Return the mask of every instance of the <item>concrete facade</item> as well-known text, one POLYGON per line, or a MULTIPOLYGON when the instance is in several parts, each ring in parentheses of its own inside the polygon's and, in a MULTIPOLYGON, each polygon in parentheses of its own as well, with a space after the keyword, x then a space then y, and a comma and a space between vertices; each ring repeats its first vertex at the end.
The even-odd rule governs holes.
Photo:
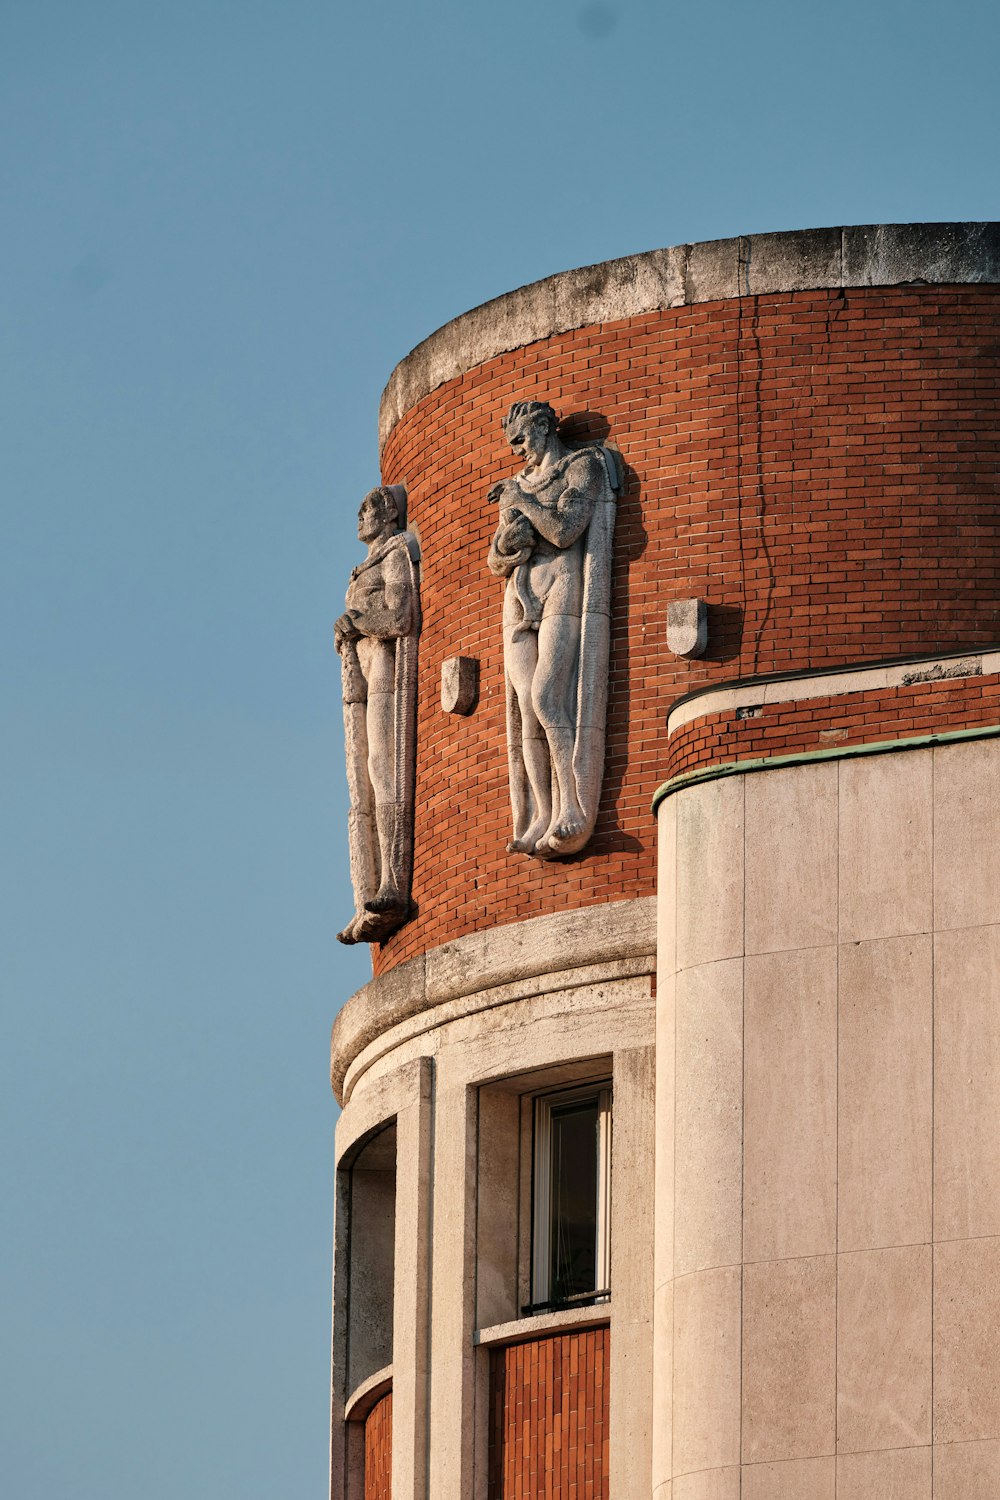
POLYGON ((812 1495, 984 1496, 1000 1486, 1000 1470, 988 1468, 1000 1428, 994 1288, 1000 1111, 995 1083, 1000 903, 995 810, 986 811, 1000 772, 1000 741, 989 739, 780 767, 683 787, 660 807, 661 910, 657 1018, 656 1352, 653 1408, 674 1418, 657 1445, 654 1494, 812 1495), (956 1444, 975 1444, 991 1480, 985 1488, 950 1488, 956 1444), (705 906, 706 889, 722 898, 705 906))
POLYGON ((425 606, 417 716, 414 918, 373 953, 375 976, 336 1016, 331 1075, 338 1100, 332 1435, 333 1500, 570 1500, 993 1500, 1000 1491, 1000 536, 1000 226, 938 225, 821 230, 680 247, 551 278, 457 319, 401 363, 382 402, 384 480, 407 485, 408 521, 421 541, 425 606), (481 498, 504 450, 499 409, 521 396, 544 399, 557 390, 577 440, 615 441, 627 468, 616 539, 605 783, 594 839, 577 857, 544 865, 503 851, 508 817, 498 586, 480 566, 493 519, 481 498), (602 1089, 610 1096, 609 1287, 551 1305, 535 1300, 539 1101, 602 1089), (700 605, 701 650, 681 657, 668 640, 669 605, 700 605), (442 701, 442 665, 461 659, 477 686, 458 713, 442 701), (451 503, 472 517, 446 567, 435 548, 451 503))

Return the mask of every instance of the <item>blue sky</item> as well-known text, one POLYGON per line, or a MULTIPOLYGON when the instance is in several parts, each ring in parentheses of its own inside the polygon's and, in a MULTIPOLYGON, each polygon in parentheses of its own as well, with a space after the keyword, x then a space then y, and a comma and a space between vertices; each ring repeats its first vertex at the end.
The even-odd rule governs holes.
POLYGON ((382 0, 365 8, 304 0, 2 0, 0 7, 2 505, 0 509, 0 623, 4 654, 0 1106, 4 1489, 18 1500, 271 1500, 325 1493, 333 1128, 326 1050, 334 1010, 367 976, 367 956, 334 941, 350 909, 338 676, 331 629, 354 560, 357 503, 377 477, 377 398, 395 362, 437 325, 482 300, 556 270, 660 245, 745 232, 857 222, 998 217, 998 7, 987 3, 797 3, 527 0, 382 0))

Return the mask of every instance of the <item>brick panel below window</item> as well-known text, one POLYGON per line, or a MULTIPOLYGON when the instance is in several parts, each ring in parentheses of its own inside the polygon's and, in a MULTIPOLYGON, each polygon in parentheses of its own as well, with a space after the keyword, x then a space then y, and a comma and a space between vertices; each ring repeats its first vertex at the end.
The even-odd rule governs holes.
POLYGON ((365 1425, 364 1500, 391 1500, 392 1400, 392 1394, 390 1390, 376 1403, 368 1414, 365 1425))
POLYGON ((583 1500, 608 1500, 609 1329, 597 1329, 551 1336, 499 1349, 492 1353, 489 1452, 489 1500, 583 1500))

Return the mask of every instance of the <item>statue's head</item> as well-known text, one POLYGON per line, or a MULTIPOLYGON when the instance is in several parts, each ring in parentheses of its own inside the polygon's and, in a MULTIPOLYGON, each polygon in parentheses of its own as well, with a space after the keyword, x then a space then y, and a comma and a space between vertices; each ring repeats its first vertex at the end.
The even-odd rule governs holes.
POLYGON ((517 456, 532 464, 539 460, 557 433, 558 419, 555 411, 549 403, 531 400, 524 400, 513 403, 503 421, 504 432, 511 447, 517 456))
POLYGON ((391 489, 387 487, 377 487, 368 492, 361 504, 358 520, 358 536, 361 541, 369 543, 400 528, 399 506, 391 489))

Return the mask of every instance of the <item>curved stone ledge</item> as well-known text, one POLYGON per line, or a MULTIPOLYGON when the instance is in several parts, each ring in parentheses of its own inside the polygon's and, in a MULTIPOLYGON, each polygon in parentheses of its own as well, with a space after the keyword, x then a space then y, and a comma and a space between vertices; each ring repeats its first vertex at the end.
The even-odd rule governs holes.
POLYGON ((745 236, 655 250, 553 275, 494 299, 450 321, 419 344, 393 371, 380 401, 379 451, 402 415, 440 385, 501 354, 572 329, 671 308, 741 296, 828 288, 928 284, 1000 283, 1000 222, 958 222, 950 223, 846 226, 745 236))
POLYGON ((375 1372, 360 1383, 347 1399, 344 1412, 345 1420, 352 1421, 363 1420, 379 1400, 392 1389, 393 1367, 391 1364, 375 1372))
POLYGON ((750 682, 711 685, 686 695, 674 705, 667 717, 667 736, 699 718, 760 704, 793 703, 817 697, 835 697, 851 693, 906 686, 942 680, 961 680, 1000 672, 1000 649, 986 651, 956 652, 860 666, 841 666, 818 672, 805 672, 755 679, 750 682))
POLYGON ((460 938, 404 963, 368 983, 345 1003, 334 1021, 331 1044, 331 1082, 338 1102, 344 1103, 344 1081, 355 1059, 384 1033, 421 1014, 466 998, 530 982, 547 974, 573 974, 603 964, 655 956, 655 896, 581 908, 573 911, 533 918, 460 938))

